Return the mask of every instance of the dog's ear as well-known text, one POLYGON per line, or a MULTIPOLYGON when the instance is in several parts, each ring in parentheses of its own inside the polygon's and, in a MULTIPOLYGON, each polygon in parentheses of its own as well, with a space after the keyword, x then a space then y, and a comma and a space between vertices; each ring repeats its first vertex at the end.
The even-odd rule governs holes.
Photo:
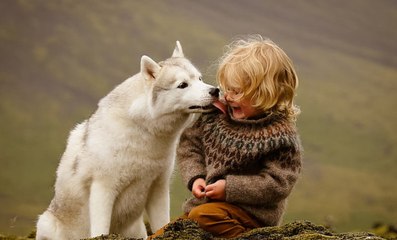
POLYGON ((184 55, 181 45, 179 41, 176 41, 176 46, 173 52, 172 57, 184 57, 184 55))
POLYGON ((158 74, 161 68, 158 64, 149 57, 144 55, 141 59, 141 72, 145 80, 154 80, 158 74))

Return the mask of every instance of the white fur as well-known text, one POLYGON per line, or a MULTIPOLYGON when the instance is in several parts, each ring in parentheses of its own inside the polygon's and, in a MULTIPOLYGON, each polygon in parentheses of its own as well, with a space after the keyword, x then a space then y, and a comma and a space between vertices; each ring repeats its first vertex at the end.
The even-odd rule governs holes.
POLYGON ((203 110, 189 107, 210 105, 216 96, 209 92, 215 88, 200 81, 200 73, 184 56, 178 41, 172 57, 160 63, 155 62, 145 55, 141 60, 141 71, 122 83, 100 101, 97 111, 87 120, 77 126, 71 131, 65 151, 59 164, 55 186, 55 195, 49 207, 39 218, 37 225, 37 239, 55 239, 59 240, 88 238, 111 233, 119 233, 127 237, 146 238, 147 234, 143 220, 144 211, 154 232, 169 222, 169 183, 174 164, 175 150, 181 133, 186 126, 194 121, 196 113, 203 110))

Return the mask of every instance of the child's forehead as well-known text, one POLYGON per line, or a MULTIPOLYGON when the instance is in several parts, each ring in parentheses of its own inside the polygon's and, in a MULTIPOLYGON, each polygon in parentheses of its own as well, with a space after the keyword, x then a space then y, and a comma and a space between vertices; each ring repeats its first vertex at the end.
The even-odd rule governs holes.
POLYGON ((240 88, 241 89, 243 87, 241 83, 236 81, 230 80, 225 80, 222 85, 224 85, 222 86, 228 89, 236 89, 240 88))
POLYGON ((240 91, 244 90, 245 86, 248 83, 244 83, 241 79, 229 77, 229 78, 222 79, 224 80, 220 82, 220 85, 222 89, 228 91, 226 90, 240 91))

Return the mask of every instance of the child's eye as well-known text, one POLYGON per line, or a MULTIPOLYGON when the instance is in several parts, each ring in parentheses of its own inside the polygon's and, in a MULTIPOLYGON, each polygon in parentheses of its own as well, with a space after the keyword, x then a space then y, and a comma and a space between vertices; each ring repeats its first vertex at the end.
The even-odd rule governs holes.
POLYGON ((179 84, 177 88, 183 89, 184 88, 188 87, 188 83, 184 82, 183 82, 179 84))
POLYGON ((235 100, 239 99, 243 96, 243 92, 239 89, 234 89, 230 88, 225 91, 225 93, 228 97, 230 99, 235 99, 235 100))
POLYGON ((241 94, 241 90, 235 89, 227 89, 226 92, 230 94, 237 95, 241 94))

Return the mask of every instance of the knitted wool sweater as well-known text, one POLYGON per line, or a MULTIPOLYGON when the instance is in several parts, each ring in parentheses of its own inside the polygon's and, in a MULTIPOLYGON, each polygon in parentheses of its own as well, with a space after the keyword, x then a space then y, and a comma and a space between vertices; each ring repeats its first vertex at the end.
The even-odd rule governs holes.
MULTIPOLYGON (((264 226, 272 226, 279 225, 285 210, 286 200, 297 180, 301 169, 302 148, 295 124, 280 116, 271 115, 253 120, 239 120, 216 111, 208 114, 204 114, 197 120, 193 126, 185 130, 181 137, 177 153, 178 166, 183 180, 191 192, 193 182, 198 178, 204 178, 207 184, 213 183, 220 179, 226 179, 226 202, 236 205, 247 212, 264 226)), ((206 198, 198 199, 193 197, 185 202, 183 208, 186 214, 194 207, 213 200, 206 198)))

